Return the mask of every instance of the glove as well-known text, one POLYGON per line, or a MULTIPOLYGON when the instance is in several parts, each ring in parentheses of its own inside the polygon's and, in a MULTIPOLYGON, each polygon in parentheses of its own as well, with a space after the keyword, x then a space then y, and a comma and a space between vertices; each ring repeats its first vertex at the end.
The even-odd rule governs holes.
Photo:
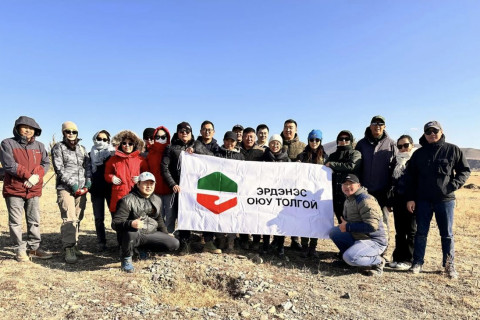
POLYGON ((132 176, 131 178, 132 180, 135 184, 138 183, 139 177, 140 176, 132 176))
POLYGON ((79 185, 78 184, 74 184, 72 187, 73 194, 74 193, 76 193, 78 191, 79 187, 79 185))
POLYGON ((113 176, 112 181, 112 183, 116 185, 120 185, 122 182, 122 180, 116 176, 113 176))
POLYGON ((89 179, 88 178, 85 184, 85 188, 90 189, 92 184, 91 180, 89 179))
POLYGON ((31 185, 33 186, 37 184, 39 182, 40 178, 38 174, 33 174, 28 180, 31 185))
POLYGON ((33 187, 33 186, 27 179, 24 183, 24 186, 28 189, 33 187))

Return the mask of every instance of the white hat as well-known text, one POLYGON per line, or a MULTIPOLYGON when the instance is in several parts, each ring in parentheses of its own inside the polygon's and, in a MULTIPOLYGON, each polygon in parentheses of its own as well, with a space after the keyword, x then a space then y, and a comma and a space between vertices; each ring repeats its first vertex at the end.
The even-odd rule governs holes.
POLYGON ((141 181, 147 181, 152 180, 150 181, 156 182, 155 176, 152 173, 148 172, 144 172, 140 174, 138 179, 139 183, 141 181))
POLYGON ((283 145, 283 141, 282 137, 278 134, 275 134, 271 136, 269 140, 269 143, 273 141, 277 141, 280 142, 281 145, 283 145))

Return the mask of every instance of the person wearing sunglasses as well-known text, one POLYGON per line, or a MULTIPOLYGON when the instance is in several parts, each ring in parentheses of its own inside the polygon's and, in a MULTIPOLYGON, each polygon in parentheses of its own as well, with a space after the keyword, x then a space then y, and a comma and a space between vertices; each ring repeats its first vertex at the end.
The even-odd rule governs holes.
POLYGON ((144 146, 143 150, 141 151, 140 155, 145 158, 147 155, 151 146, 153 146, 155 139, 155 135, 154 137, 155 132, 155 128, 147 127, 149 128, 145 128, 142 135, 143 136, 144 146))
POLYGON ((454 192, 463 186, 469 177, 471 172, 468 163, 464 154, 458 146, 446 142, 442 127, 438 121, 429 121, 424 126, 424 133, 419 141, 422 147, 413 154, 408 163, 407 170, 406 206, 408 211, 416 216, 417 230, 415 236, 412 266, 410 270, 414 275, 421 272, 423 268, 426 245, 431 220, 434 214, 440 234, 443 254, 442 263, 446 275, 451 278, 458 278, 454 265, 454 244, 453 225, 455 202, 455 196, 454 192))
POLYGON ((140 168, 141 164, 144 159, 140 154, 141 150, 143 149, 144 143, 133 131, 127 130, 123 130, 115 135, 112 140, 112 144, 117 147, 115 153, 106 163, 104 178, 107 182, 112 184, 112 191, 109 209, 113 216, 115 215, 118 201, 129 193, 138 181, 138 177, 140 173, 140 168))
POLYGON ((77 263, 78 257, 83 255, 78 247, 78 239, 80 223, 83 218, 87 200, 86 195, 92 184, 91 180, 92 176, 89 154, 86 151, 85 147, 79 144, 78 131, 77 125, 70 121, 62 123, 63 140, 54 145, 51 152, 53 165, 56 175, 57 202, 60 210, 62 219, 61 232, 62 245, 65 255, 65 262, 70 263, 77 263))
POLYGON ((332 176, 333 206, 335 215, 339 224, 341 223, 341 219, 346 198, 342 190, 342 182, 348 174, 354 174, 358 177, 361 169, 362 156, 360 152, 354 149, 354 138, 352 133, 347 130, 341 130, 337 136, 336 141, 337 146, 336 151, 329 155, 328 159, 325 165, 333 170, 332 176))
MULTIPOLYGON (((317 129, 318 130, 312 130, 308 135, 308 144, 305 148, 303 152, 298 155, 297 160, 299 162, 315 164, 323 165, 327 160, 328 156, 325 152, 324 148, 322 144, 322 131, 317 129)), ((314 238, 302 237, 301 240, 302 249, 301 256, 304 258, 310 257, 317 258, 319 257, 316 250, 318 239, 314 238)))
POLYGON ((397 141, 397 147, 399 151, 392 163, 391 187, 388 195, 389 201, 389 206, 393 207, 394 224, 396 233, 395 238, 395 248, 392 255, 392 260, 389 264, 389 267, 399 270, 407 270, 411 267, 411 263, 413 254, 414 238, 416 230, 415 216, 411 214, 407 211, 405 195, 406 191, 406 175, 405 175, 407 163, 415 150, 412 137, 408 135, 401 135, 397 141))
POLYGON ((95 220, 95 227, 97 238, 97 250, 101 252, 106 250, 106 236, 104 220, 105 220, 105 203, 109 206, 111 195, 111 185, 107 183, 104 177, 105 169, 105 165, 108 159, 114 154, 115 150, 110 140, 110 133, 106 130, 102 130, 96 133, 95 133, 92 139, 93 145, 89 154, 91 160, 92 180, 92 185, 90 189, 90 193, 93 212, 95 220))

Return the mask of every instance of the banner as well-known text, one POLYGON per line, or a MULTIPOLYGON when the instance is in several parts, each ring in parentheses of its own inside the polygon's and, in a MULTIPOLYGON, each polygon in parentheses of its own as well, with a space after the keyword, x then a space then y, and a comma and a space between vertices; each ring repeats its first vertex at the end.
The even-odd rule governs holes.
POLYGON ((314 238, 328 238, 328 234, 333 225, 333 215, 331 169, 325 166, 295 162, 284 163, 241 161, 181 152, 181 169, 179 201, 178 229, 227 233, 262 234, 309 237, 314 238))

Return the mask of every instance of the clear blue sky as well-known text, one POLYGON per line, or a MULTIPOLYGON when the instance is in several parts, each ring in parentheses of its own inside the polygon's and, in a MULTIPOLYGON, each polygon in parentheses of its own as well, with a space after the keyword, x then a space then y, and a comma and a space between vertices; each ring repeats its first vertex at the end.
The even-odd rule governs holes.
POLYGON ((448 141, 463 147, 480 148, 480 136, 476 130, 480 119, 480 1, 264 1, 199 1, 92 1, 1 1, 0 6, 0 139, 10 137, 15 119, 22 114, 34 117, 44 130, 40 140, 47 143, 55 133, 58 140, 61 136, 61 123, 67 120, 76 121, 85 145, 90 149, 92 135, 100 129, 106 129, 113 134, 123 129, 132 129, 140 135, 145 127, 164 125, 174 132, 177 123, 185 120, 191 123, 196 137, 201 121, 208 119, 214 122, 218 141, 236 123, 254 127, 260 123, 269 124, 272 133, 280 133, 285 119, 292 118, 298 121, 300 138, 305 142, 310 129, 322 129, 325 142, 333 141, 340 130, 349 128, 359 140, 373 115, 380 114, 386 116, 387 132, 395 139, 403 133, 411 134, 417 142, 425 122, 435 119, 441 122, 448 141))

